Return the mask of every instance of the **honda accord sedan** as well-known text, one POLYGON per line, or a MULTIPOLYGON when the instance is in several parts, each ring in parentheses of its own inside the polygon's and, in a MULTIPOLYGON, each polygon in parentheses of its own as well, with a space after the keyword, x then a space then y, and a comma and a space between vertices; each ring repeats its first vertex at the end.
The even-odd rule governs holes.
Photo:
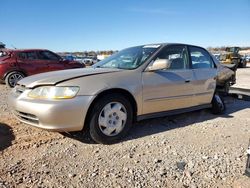
POLYGON ((225 109, 224 104, 217 92, 216 87, 216 83, 221 66, 215 58, 203 48, 197 46, 182 44, 154 44, 133 47, 125 49, 96 64, 92 68, 65 70, 39 74, 22 79, 18 83, 9 96, 9 102, 16 117, 21 121, 33 126, 49 130, 64 132, 88 130, 93 140, 99 143, 110 144, 118 141, 127 134, 133 122, 149 118, 171 115, 210 107, 213 113, 222 113, 225 109))

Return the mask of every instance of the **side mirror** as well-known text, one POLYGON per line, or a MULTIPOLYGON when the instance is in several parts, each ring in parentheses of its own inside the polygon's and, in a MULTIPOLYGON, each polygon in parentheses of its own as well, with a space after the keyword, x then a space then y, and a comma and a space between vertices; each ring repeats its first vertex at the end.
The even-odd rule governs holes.
POLYGON ((171 66, 171 62, 167 59, 159 59, 155 60, 152 64, 152 65, 149 66, 146 70, 149 71, 153 71, 167 69, 171 66))

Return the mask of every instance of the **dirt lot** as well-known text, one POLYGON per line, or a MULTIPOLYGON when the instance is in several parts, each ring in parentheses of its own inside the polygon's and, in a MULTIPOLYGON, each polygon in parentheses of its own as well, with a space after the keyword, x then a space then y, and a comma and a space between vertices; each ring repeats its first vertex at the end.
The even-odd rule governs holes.
MULTIPOLYGON (((143 121, 134 125, 128 137, 120 143, 112 145, 97 145, 87 138, 81 138, 79 134, 71 136, 41 130, 18 122, 9 111, 6 100, 9 90, 4 85, 0 85, 0 187, 129 187, 228 187, 250 187, 250 178, 243 175, 246 163, 246 151, 250 134, 250 102, 235 99, 230 97, 226 97, 227 110, 225 114, 221 116, 211 115, 208 109, 174 116, 143 121)), ((250 68, 243 70, 250 73, 250 68)), ((238 76, 240 77, 240 70, 238 76)))

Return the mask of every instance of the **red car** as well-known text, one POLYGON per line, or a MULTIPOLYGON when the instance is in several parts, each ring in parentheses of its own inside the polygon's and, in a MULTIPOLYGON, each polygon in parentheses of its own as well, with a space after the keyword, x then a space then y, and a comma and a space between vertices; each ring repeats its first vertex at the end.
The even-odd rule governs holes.
POLYGON ((38 49, 15 50, 9 49, 2 49, 0 52, 0 82, 5 83, 10 87, 14 87, 19 80, 27 76, 45 72, 52 71, 68 69, 77 68, 82 68, 86 65, 74 61, 64 60, 58 55, 48 50, 38 49))

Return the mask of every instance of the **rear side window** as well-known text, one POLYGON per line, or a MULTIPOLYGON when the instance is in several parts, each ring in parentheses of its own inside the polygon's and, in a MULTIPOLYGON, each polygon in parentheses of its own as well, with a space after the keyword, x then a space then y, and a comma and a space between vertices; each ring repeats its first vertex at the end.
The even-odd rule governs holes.
POLYGON ((157 56, 156 59, 167 59, 170 61, 171 65, 169 69, 172 70, 184 69, 188 69, 189 67, 188 58, 186 46, 181 46, 177 45, 179 46, 168 46, 163 49, 157 56))
POLYGON ((192 63, 192 68, 195 69, 212 68, 214 68, 214 64, 212 59, 210 55, 209 55, 207 51, 201 48, 195 47, 189 47, 192 63))
POLYGON ((22 59, 33 60, 37 59, 36 52, 22 52, 20 53, 19 54, 19 58, 22 59))
POLYGON ((19 53, 19 58, 22 59, 26 59, 26 53, 22 52, 23 53, 19 53))

